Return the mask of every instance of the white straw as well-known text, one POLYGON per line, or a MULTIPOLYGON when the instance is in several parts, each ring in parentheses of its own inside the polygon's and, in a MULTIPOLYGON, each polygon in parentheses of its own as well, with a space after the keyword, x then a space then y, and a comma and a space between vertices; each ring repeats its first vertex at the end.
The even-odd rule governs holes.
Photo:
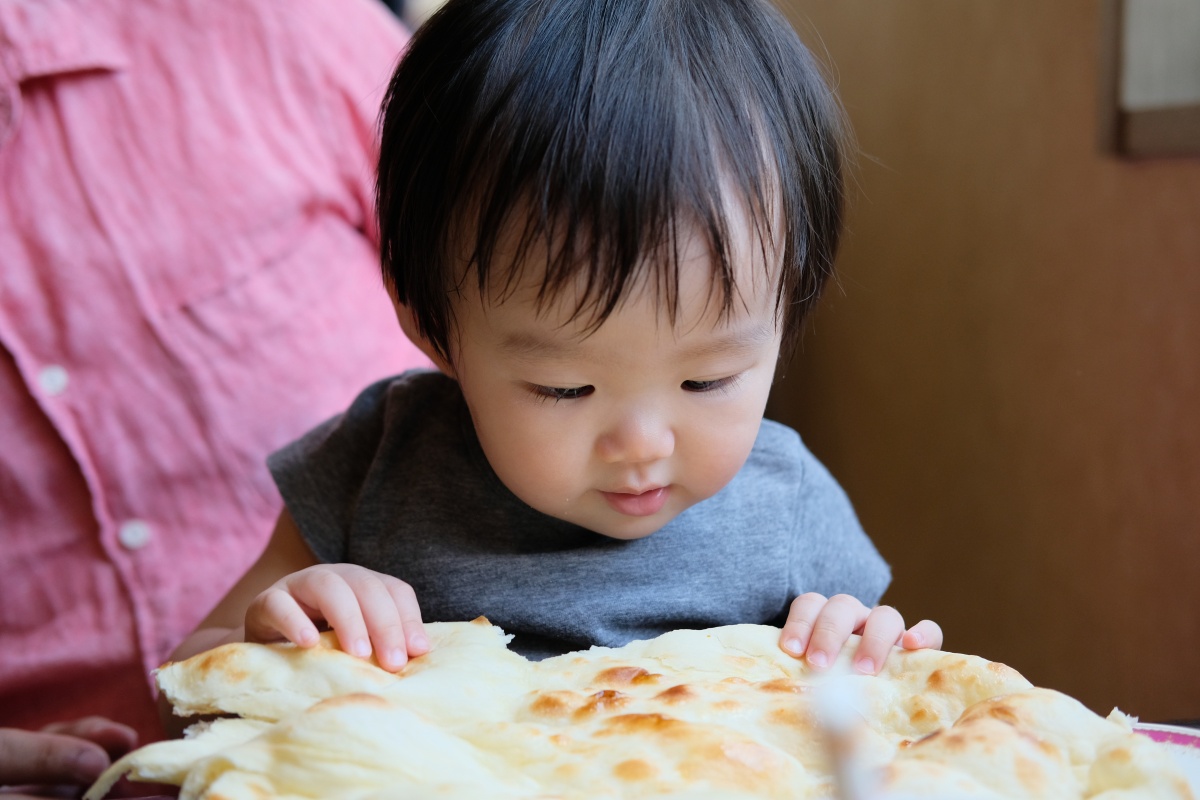
POLYGON ((875 776, 858 754, 857 733, 865 723, 856 708, 859 693, 853 679, 846 677, 831 677, 817 684, 814 690, 813 702, 819 727, 830 756, 838 800, 877 800, 877 787, 875 776))

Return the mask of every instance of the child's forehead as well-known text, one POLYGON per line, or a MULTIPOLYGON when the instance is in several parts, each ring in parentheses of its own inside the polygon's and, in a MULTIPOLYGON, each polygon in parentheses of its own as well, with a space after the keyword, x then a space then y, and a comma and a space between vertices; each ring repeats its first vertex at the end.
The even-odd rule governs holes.
POLYGON ((780 261, 772 248, 748 231, 730 237, 737 241, 731 255, 731 280, 723 283, 709 240, 697 230, 679 238, 676 248, 660 247, 639 256, 637 269, 611 307, 605 304, 605 295, 595 286, 595 273, 583 264, 566 281, 552 279, 546 265, 553 259, 552 248, 544 241, 522 250, 498 250, 486 284, 481 287, 472 275, 462 282, 465 298, 488 316, 513 327, 582 342, 606 324, 619 324, 632 318, 654 321, 655 329, 677 336, 701 332, 719 335, 741 328, 777 327, 777 298, 781 276, 780 261))
POLYGON ((484 307, 481 303, 461 318, 459 346, 481 346, 503 358, 530 365, 586 365, 616 367, 644 374, 648 364, 655 370, 671 369, 754 352, 781 341, 782 327, 771 303, 761 303, 757 308, 747 307, 728 314, 717 313, 715 303, 700 315, 669 317, 664 310, 639 299, 624 303, 603 321, 587 315, 575 315, 568 303, 537 308, 535 297, 516 295, 503 302, 484 307))

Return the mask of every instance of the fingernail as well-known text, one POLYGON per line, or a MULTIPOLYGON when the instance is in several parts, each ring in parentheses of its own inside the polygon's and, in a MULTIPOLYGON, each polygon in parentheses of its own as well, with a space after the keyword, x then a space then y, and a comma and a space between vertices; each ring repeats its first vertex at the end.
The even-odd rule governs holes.
POLYGON ((864 657, 855 661, 855 667, 860 673, 873 675, 875 672, 875 665, 873 659, 864 657))
POLYGON ((305 647, 313 645, 317 642, 319 635, 316 631, 310 629, 302 632, 298 637, 297 645, 298 644, 305 647))
POLYGON ((411 645, 415 648, 423 650, 428 648, 429 644, 428 640, 424 634, 418 633, 411 638, 411 645))
POLYGON ((803 650, 801 643, 797 638, 788 638, 783 644, 784 649, 793 655, 798 656, 802 654, 803 650))
POLYGON ((912 634, 911 639, 913 647, 909 649, 919 649, 925 647, 925 640, 923 636, 919 634, 912 634))
POLYGON ((82 782, 92 782, 109 766, 110 762, 106 755, 98 749, 90 748, 83 748, 78 751, 71 762, 71 773, 82 782))
POLYGON ((389 664, 397 667, 402 666, 406 663, 407 657, 405 651, 399 648, 394 648, 389 651, 387 656, 389 664))
POLYGON ((354 655, 364 658, 369 656, 371 652, 371 648, 369 642, 364 639, 360 639, 355 641, 352 647, 352 651, 354 655))
POLYGON ((822 651, 817 650, 808 653, 807 658, 808 663, 814 667, 819 668, 823 668, 827 666, 828 662, 828 656, 822 651))

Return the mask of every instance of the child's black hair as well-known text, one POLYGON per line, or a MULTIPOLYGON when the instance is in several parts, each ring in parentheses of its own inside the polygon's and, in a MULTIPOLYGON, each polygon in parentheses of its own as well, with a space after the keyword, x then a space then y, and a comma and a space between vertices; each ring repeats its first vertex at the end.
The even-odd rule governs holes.
POLYGON ((831 272, 841 228, 843 201, 841 112, 816 63, 784 18, 765 0, 450 0, 415 36, 392 79, 384 102, 377 196, 384 277, 397 300, 411 307, 421 332, 448 361, 453 328, 452 292, 468 274, 462 259, 468 259, 483 292, 512 287, 516 276, 508 263, 493 264, 498 241, 514 235, 519 259, 533 251, 545 257, 542 301, 583 281, 579 310, 600 325, 638 280, 657 289, 671 313, 677 304, 680 235, 696 230, 706 236, 713 255, 715 296, 726 313, 738 299, 731 254, 729 205, 740 202, 766 254, 783 263, 778 300, 788 346, 831 272))

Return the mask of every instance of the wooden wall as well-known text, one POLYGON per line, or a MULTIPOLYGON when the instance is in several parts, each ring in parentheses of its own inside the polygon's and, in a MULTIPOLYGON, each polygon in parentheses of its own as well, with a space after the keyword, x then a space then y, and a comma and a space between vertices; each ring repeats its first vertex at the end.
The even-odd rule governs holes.
POLYGON ((859 140, 860 154, 839 285, 826 296, 802 348, 773 396, 769 414, 796 427, 848 490, 869 532, 895 571, 888 599, 912 620, 927 615, 944 625, 947 648, 1008 662, 1036 683, 1068 692, 1104 714, 1115 705, 1148 720, 1200 718, 1200 159, 1130 162, 1108 157, 1097 148, 1101 7, 1097 0, 779 0, 807 42, 831 63, 859 140))

